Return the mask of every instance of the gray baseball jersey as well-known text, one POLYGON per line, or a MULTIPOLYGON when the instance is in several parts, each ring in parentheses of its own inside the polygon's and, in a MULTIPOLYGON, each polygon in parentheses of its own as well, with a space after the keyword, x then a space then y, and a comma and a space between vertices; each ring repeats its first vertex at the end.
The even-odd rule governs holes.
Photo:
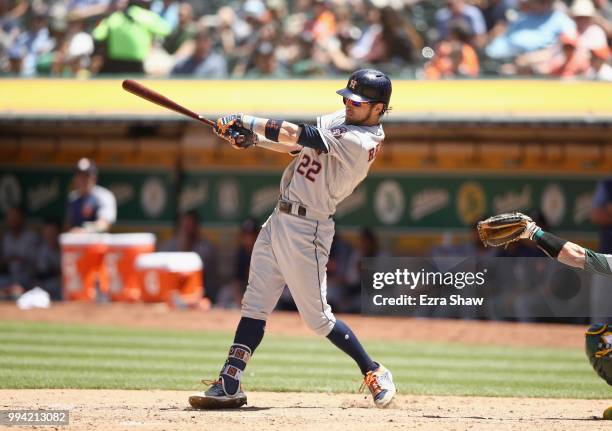
POLYGON ((366 176, 384 138, 382 126, 367 126, 345 125, 344 111, 340 111, 317 119, 317 127, 328 149, 328 153, 321 153, 309 148, 304 148, 285 170, 281 182, 281 195, 284 199, 299 203, 308 209, 307 217, 283 213, 277 207, 263 226, 255 244, 251 259, 248 285, 242 303, 242 316, 263 320, 272 312, 286 284, 287 285, 303 320, 317 334, 327 336, 336 322, 327 300, 326 267, 334 234, 334 221, 328 216, 334 213, 338 204, 349 195, 366 176), (317 215, 311 218, 309 214, 317 215))
POLYGON ((313 149, 304 147, 294 161, 285 169, 281 182, 281 196, 288 200, 301 203, 309 209, 328 215, 334 214, 339 203, 351 194, 354 190, 366 177, 370 166, 381 146, 385 136, 381 125, 371 126, 346 125, 344 109, 317 119, 317 128, 329 151, 325 155, 313 149))

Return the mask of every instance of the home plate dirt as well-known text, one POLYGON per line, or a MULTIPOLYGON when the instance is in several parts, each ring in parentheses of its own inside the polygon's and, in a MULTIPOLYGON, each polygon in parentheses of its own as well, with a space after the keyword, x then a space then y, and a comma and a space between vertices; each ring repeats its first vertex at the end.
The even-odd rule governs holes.
MULTIPOLYGON (((322 430, 326 431, 345 430, 401 429, 420 430, 547 430, 611 430, 612 422, 596 419, 607 406, 606 401, 557 399, 415 396, 398 396, 391 408, 383 410, 372 407, 371 401, 360 394, 286 393, 248 392, 249 404, 239 410, 206 411, 192 410, 186 402, 190 392, 175 391, 89 390, 0 390, 0 409, 66 409, 70 411, 70 426, 54 427, 60 430, 218 430, 226 431, 263 429, 268 430, 322 430)), ((38 427, 38 429, 53 429, 50 427, 38 427)))

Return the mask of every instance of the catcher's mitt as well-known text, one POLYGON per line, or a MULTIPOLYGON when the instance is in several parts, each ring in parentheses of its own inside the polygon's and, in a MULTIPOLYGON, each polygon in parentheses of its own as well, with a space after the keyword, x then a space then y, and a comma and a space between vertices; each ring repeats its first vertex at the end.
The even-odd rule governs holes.
POLYGON ((485 246, 502 246, 526 237, 525 235, 528 231, 528 229, 533 222, 531 218, 521 213, 505 213, 490 217, 483 221, 478 222, 477 227, 480 238, 485 246))

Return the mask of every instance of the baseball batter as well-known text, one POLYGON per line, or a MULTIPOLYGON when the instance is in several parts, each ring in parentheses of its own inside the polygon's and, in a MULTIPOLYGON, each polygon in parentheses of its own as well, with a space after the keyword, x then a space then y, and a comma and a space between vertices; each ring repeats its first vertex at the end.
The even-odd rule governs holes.
POLYGON ((380 119, 388 109, 392 89, 390 79, 377 70, 363 69, 352 73, 345 88, 337 91, 343 98, 346 109, 317 118, 317 125, 299 124, 238 114, 222 117, 217 120, 215 131, 237 148, 246 148, 253 145, 296 156, 283 173, 278 204, 262 228, 253 250, 247 288, 243 298, 241 316, 227 359, 218 377, 205 392, 193 395, 188 399, 192 407, 201 409, 241 407, 248 400, 241 388, 241 381, 246 365, 262 339, 267 318, 274 308, 286 284, 303 320, 317 334, 324 336, 355 360, 364 376, 364 384, 371 391, 376 407, 385 407, 390 403, 396 392, 391 372, 379 363, 372 360, 348 326, 336 318, 326 300, 326 266, 334 233, 333 215, 338 204, 347 197, 366 176, 384 140, 384 134, 380 119))

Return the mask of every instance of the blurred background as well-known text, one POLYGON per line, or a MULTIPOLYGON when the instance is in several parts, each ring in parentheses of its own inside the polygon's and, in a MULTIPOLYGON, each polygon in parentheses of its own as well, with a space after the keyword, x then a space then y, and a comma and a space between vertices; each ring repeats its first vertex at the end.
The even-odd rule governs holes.
MULTIPOLYGON (((529 214, 544 227, 581 245, 612 254, 612 70, 609 50, 612 33, 612 3, 606 0, 374 1, 267 0, 226 1, 62 0, 56 1, 0 0, 0 203, 2 251, 0 258, 0 298, 13 301, 37 286, 54 300, 166 302, 174 307, 237 308, 247 282, 250 254, 259 228, 276 204, 280 174, 290 160, 284 155, 261 150, 236 151, 219 141, 207 128, 122 92, 120 85, 124 77, 135 78, 210 118, 237 111, 297 121, 314 121, 317 116, 343 108, 335 90, 344 86, 349 73, 357 68, 374 67, 390 75, 394 86, 390 114, 383 119, 387 138, 367 180, 338 208, 336 234, 328 265, 329 301, 337 312, 360 312, 360 258, 374 256, 543 256, 537 248, 522 243, 502 250, 483 249, 474 231, 475 222, 492 214, 518 210, 529 214)), ((608 310, 610 280, 601 279, 593 302, 608 310)), ((285 294, 278 307, 292 309, 291 299, 285 294)), ((536 279, 526 277, 524 290, 536 279)), ((503 318, 502 314, 478 317, 503 318)))

